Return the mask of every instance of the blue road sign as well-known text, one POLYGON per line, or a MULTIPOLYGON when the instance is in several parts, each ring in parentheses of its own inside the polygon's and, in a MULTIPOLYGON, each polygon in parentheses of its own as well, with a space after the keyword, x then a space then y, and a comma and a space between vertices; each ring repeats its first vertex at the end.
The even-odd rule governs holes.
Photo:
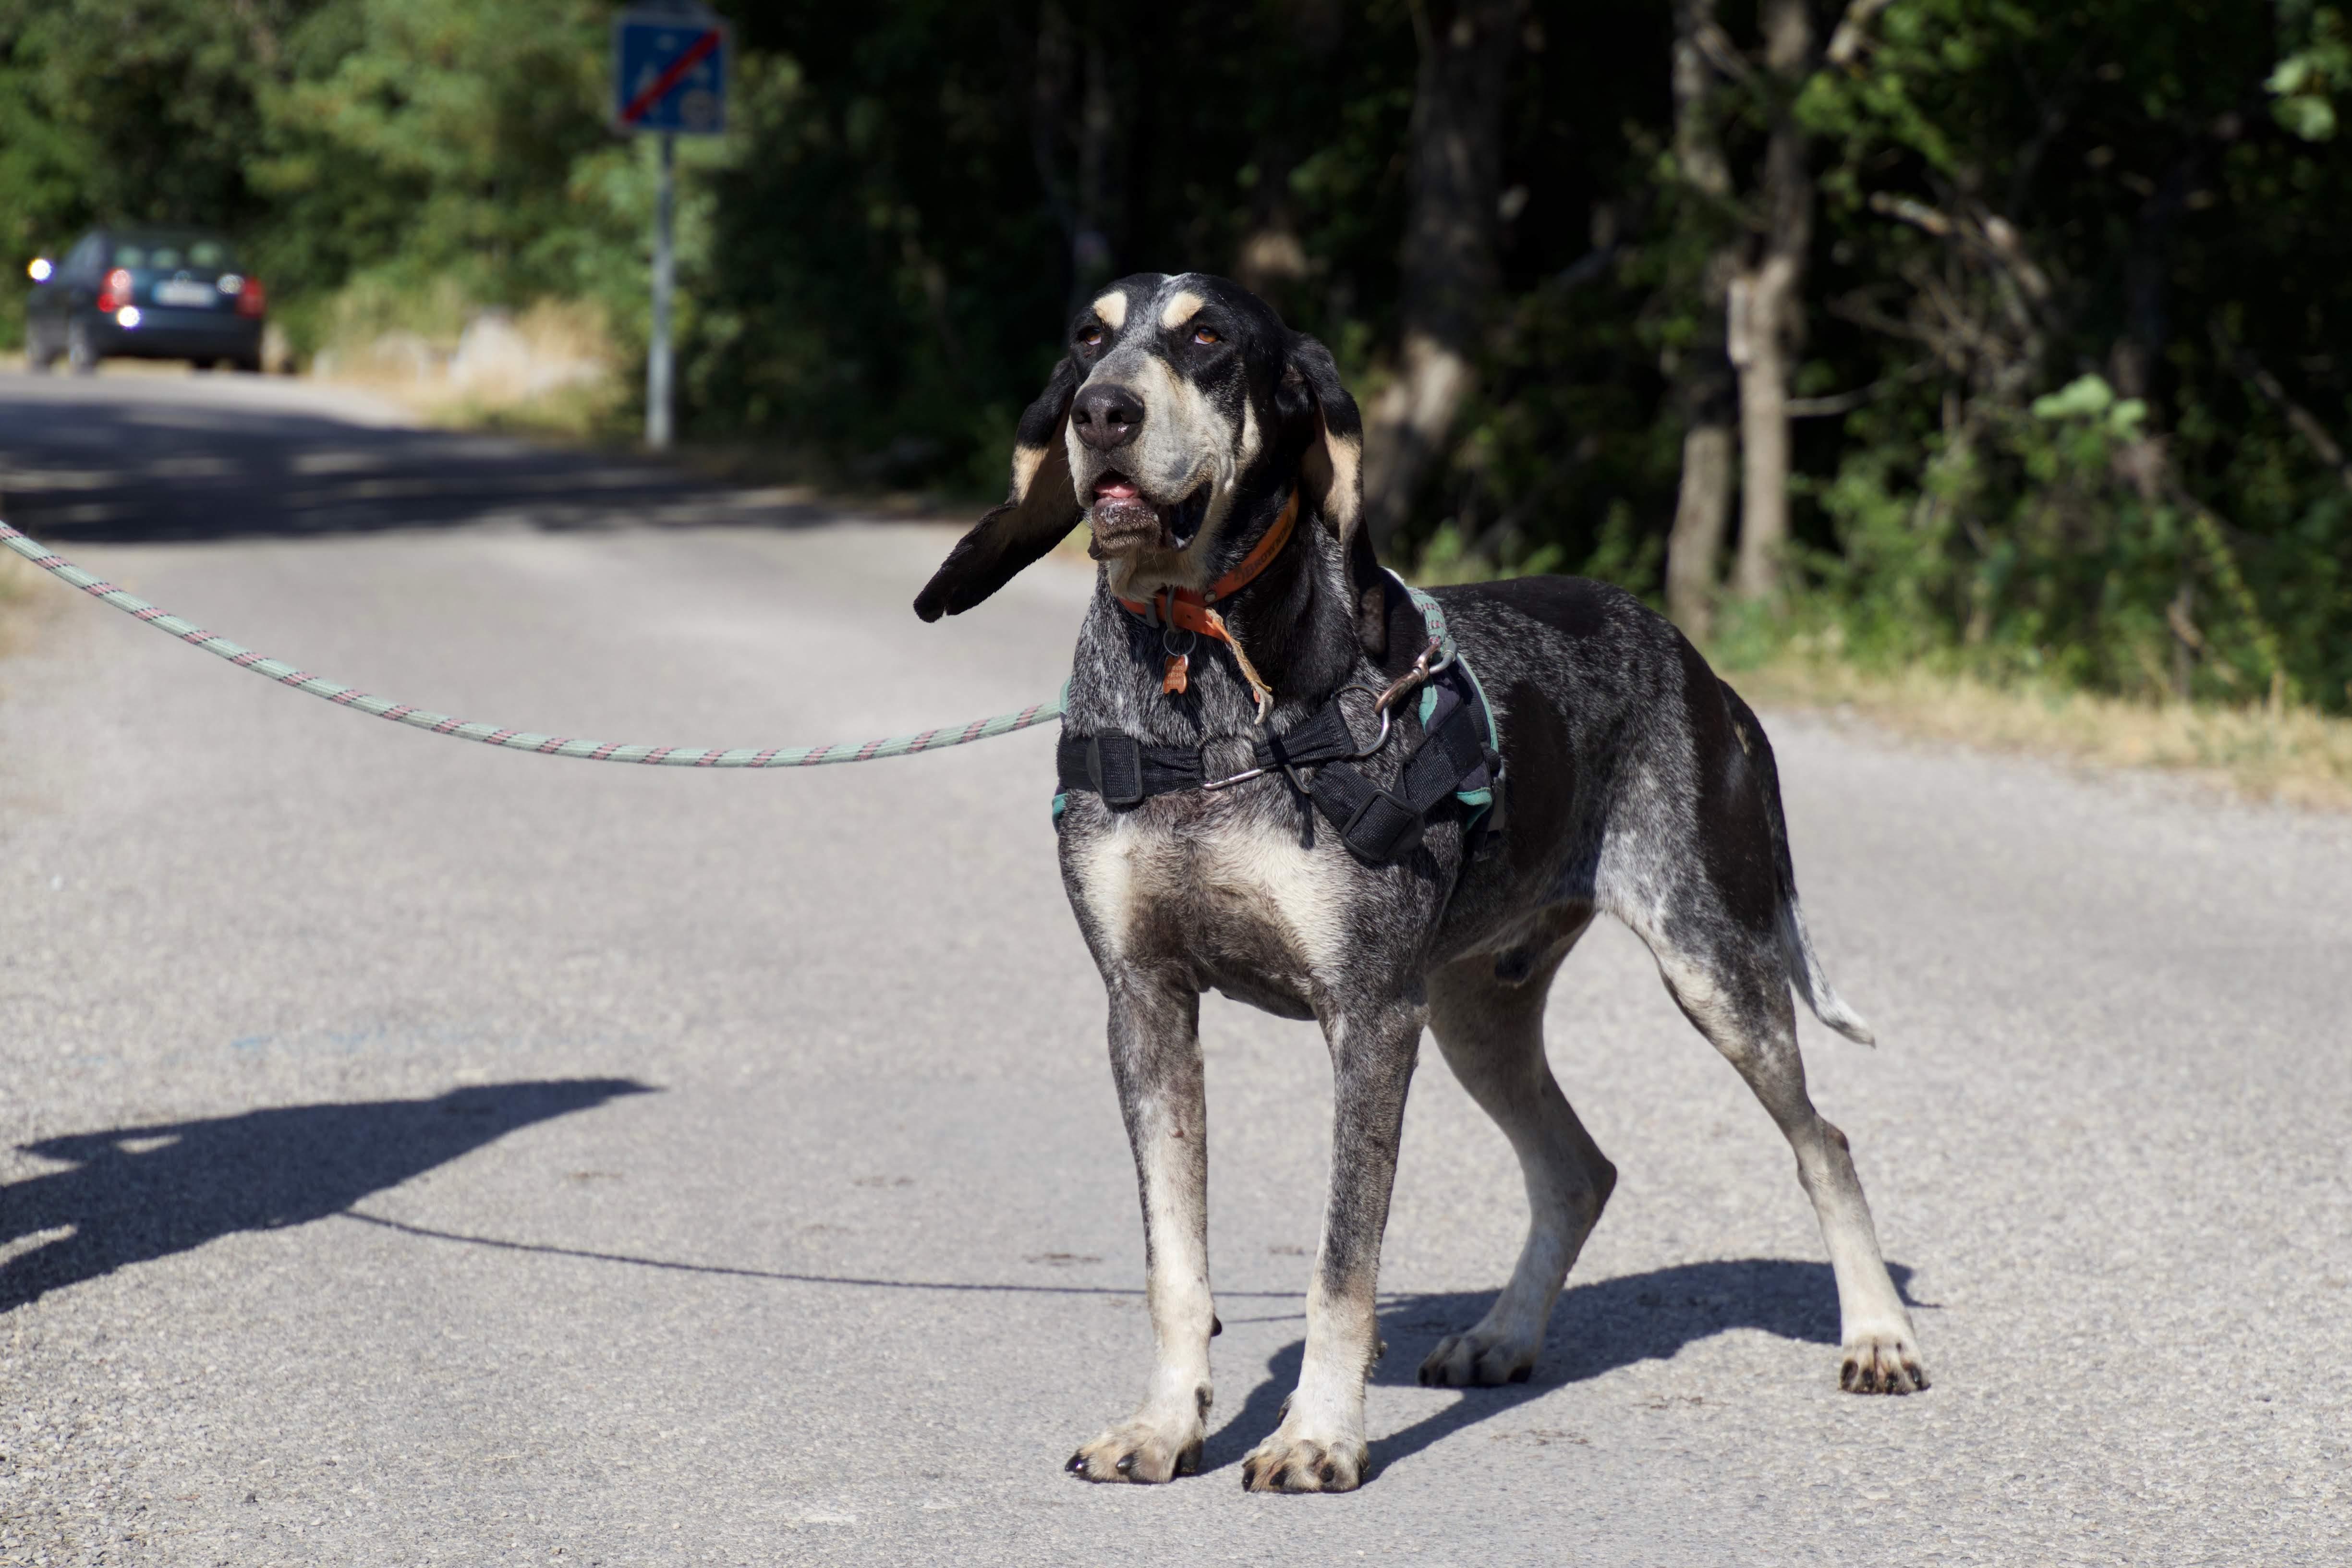
POLYGON ((614 123, 622 131, 717 135, 724 131, 729 37, 725 24, 706 12, 679 10, 625 12, 614 19, 613 33, 614 123))

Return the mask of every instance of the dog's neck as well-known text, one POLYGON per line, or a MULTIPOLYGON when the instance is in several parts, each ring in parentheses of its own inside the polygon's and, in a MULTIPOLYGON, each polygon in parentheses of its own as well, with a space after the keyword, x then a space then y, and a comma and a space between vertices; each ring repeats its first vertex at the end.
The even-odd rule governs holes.
MULTIPOLYGON (((1180 632, 1172 637, 1121 606, 1106 563, 1076 653, 1069 715, 1074 733, 1115 729, 1158 744, 1189 745, 1212 737, 1258 734, 1255 699, 1230 656, 1211 639, 1180 632), (1181 694, 1162 691, 1171 652, 1188 653, 1187 689, 1181 694)), ((1277 731, 1304 721, 1350 679, 1372 679, 1372 668, 1357 637, 1344 558, 1331 531, 1302 498, 1302 508, 1288 542, 1261 573, 1215 607, 1276 697, 1267 727, 1277 731)), ((1292 492, 1282 485, 1235 510, 1242 526, 1222 531, 1204 569, 1210 580, 1232 569, 1265 535, 1292 492)))
MULTIPOLYGON (((1350 615, 1346 563, 1333 533, 1318 516, 1302 515, 1288 542, 1265 569, 1220 605, 1230 631, 1279 699, 1318 706, 1366 665, 1350 615)), ((1234 542, 1235 559, 1256 542, 1287 498, 1288 491, 1274 499, 1262 520, 1234 542)))

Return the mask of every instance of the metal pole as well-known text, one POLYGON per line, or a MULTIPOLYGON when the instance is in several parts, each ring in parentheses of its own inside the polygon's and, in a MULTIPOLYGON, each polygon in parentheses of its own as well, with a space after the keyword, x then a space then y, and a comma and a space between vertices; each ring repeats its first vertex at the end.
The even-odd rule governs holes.
POLYGON ((659 136, 659 176, 653 268, 652 327, 647 365, 646 441, 648 447, 658 450, 670 447, 672 435, 672 378, 671 319, 675 273, 673 234, 674 192, 674 135, 666 132, 659 136))

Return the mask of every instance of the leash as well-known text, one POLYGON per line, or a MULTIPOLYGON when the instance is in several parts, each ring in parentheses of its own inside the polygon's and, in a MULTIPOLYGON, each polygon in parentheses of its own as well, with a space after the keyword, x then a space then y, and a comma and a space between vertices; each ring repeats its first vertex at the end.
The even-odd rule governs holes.
POLYGON ((700 749, 614 742, 552 736, 461 720, 376 697, 302 671, 195 626, 86 572, 1 521, 0 543, 51 574, 148 625, 268 679, 340 705, 435 733, 537 754, 676 767, 753 768, 796 767, 866 762, 952 747, 1014 732, 1063 716, 1066 693, 1011 713, 860 742, 794 747, 700 749))

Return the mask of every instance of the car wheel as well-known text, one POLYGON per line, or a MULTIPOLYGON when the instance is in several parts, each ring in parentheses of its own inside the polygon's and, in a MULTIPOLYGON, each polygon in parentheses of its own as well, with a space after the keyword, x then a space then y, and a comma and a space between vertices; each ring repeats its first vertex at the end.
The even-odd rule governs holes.
POLYGON ((259 355, 238 358, 235 363, 235 367, 238 372, 247 374, 261 374, 264 369, 263 361, 259 355))
POLYGON ((191 360, 190 364, 192 372, 195 374, 209 374, 216 368, 216 362, 205 359, 191 360))
POLYGON ((90 340, 86 325, 78 321, 68 326, 66 357, 72 373, 78 375, 91 375, 97 372, 100 358, 90 340))

